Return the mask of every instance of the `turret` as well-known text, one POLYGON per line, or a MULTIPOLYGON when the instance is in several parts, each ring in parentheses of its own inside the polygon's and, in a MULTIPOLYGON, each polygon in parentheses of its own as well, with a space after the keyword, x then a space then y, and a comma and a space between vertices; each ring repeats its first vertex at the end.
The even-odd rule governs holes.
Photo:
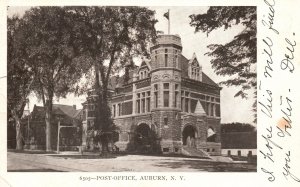
POLYGON ((166 109, 180 110, 180 91, 181 71, 181 67, 180 60, 182 48, 180 36, 176 35, 159 35, 156 44, 151 47, 151 75, 152 79, 151 81, 152 91, 153 95, 152 110, 162 110, 166 109))

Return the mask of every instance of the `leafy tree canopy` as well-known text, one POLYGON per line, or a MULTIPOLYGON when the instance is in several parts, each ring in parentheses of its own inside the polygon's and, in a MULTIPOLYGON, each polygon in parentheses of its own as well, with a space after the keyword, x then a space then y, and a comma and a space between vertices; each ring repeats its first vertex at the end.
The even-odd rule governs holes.
POLYGON ((221 131, 222 133, 237 132, 252 132, 256 131, 256 128, 250 124, 244 123, 235 122, 233 123, 229 123, 221 124, 221 131))
POLYGON ((149 56, 149 44, 154 42, 156 37, 156 31, 153 25, 157 22, 154 17, 154 12, 144 7, 68 7, 68 16, 73 21, 74 25, 71 32, 73 37, 74 47, 74 52, 79 55, 81 59, 85 61, 87 66, 92 68, 93 76, 86 75, 86 78, 92 78, 84 88, 77 86, 77 93, 81 93, 92 87, 97 94, 98 98, 94 98, 92 102, 97 103, 95 109, 95 116, 96 118, 93 130, 97 130, 98 140, 102 143, 103 151, 107 150, 107 145, 109 137, 100 133, 110 133, 115 128, 112 122, 110 109, 108 105, 108 89, 110 78, 127 64, 133 64, 132 57, 145 56, 149 56))
MULTIPOLYGON (((191 20, 190 25, 195 27, 195 32, 204 32, 208 35, 214 30, 222 28, 225 30, 235 25, 241 25, 244 29, 229 42, 225 44, 210 44, 208 47, 210 51, 205 54, 212 57, 211 63, 213 68, 217 75, 226 76, 230 77, 226 80, 219 83, 228 86, 236 86, 241 89, 234 95, 235 97, 239 96, 246 99, 248 95, 247 91, 254 89, 254 98, 256 99, 256 89, 257 85, 256 76, 256 65, 257 59, 256 55, 257 51, 256 45, 257 41, 256 34, 256 24, 257 20, 256 7, 249 7, 245 6, 241 7, 229 7, 210 7, 207 12, 207 13, 190 16, 191 20)), ((253 111, 256 113, 256 100, 253 104, 253 111)), ((256 114, 255 115, 255 122, 256 120, 256 114)))
POLYGON ((26 57, 26 53, 25 51, 28 46, 26 44, 24 40, 24 21, 15 15, 14 17, 7 19, 7 82, 7 114, 8 124, 10 124, 9 121, 14 121, 16 133, 16 140, 17 144, 16 149, 23 149, 23 136, 21 130, 21 118, 29 95, 32 89, 32 84, 35 77, 34 73, 30 67, 28 58, 26 57))

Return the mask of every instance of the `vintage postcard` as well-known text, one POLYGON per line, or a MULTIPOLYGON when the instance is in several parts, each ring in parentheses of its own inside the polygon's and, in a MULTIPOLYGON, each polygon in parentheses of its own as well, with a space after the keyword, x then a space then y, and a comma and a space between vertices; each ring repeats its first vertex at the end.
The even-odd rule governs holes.
POLYGON ((250 1, 244 0, 239 2, 229 1, 198 1, 186 2, 132 1, 128 2, 64 1, 51 2, 47 1, 22 1, 1 3, 2 36, 1 41, 1 78, 1 139, 1 161, 0 182, 1 186, 147 186, 180 186, 184 185, 227 186, 280 186, 298 186, 300 182, 299 158, 300 136, 299 117, 300 107, 298 79, 300 81, 299 31, 297 1, 260 0, 250 1))

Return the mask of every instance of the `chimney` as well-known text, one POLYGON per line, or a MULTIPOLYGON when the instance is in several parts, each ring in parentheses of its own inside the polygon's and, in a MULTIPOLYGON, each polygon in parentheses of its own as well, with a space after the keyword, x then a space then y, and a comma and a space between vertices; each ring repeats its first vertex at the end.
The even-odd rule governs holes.
POLYGON ((73 105, 73 107, 76 111, 76 105, 73 105))

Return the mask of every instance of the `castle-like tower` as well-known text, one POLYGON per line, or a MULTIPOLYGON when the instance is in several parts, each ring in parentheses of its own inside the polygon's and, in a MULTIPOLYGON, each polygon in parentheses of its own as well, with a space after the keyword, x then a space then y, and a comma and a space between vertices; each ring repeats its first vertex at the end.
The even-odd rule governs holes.
POLYGON ((181 38, 176 35, 160 35, 157 39, 157 43, 151 47, 151 72, 150 70, 151 79, 152 107, 151 111, 152 113, 152 122, 157 128, 158 135, 161 139, 160 143, 165 152, 169 151, 173 151, 180 148, 181 143, 181 132, 180 128, 181 110, 181 104, 180 100, 181 96, 181 68, 180 60, 182 49, 181 38))
MULTIPOLYGON (((151 46, 151 59, 144 59, 139 67, 135 67, 129 72, 127 68, 126 75, 119 78, 113 76, 110 80, 109 88, 112 94, 110 99, 112 116, 114 122, 119 128, 117 137, 113 143, 120 151, 147 152, 161 152, 165 154, 169 153, 204 156, 213 155, 219 155, 221 146, 220 141, 220 92, 221 88, 202 71, 202 67, 195 54, 189 60, 182 55, 182 49, 181 38, 177 35, 161 35, 157 37, 157 42, 151 46)), ((92 138, 89 138, 86 132, 92 129, 94 124, 94 116, 93 91, 88 94, 87 102, 83 103, 86 114, 86 120, 84 120, 83 145, 90 149, 97 148, 93 143, 92 138)))

